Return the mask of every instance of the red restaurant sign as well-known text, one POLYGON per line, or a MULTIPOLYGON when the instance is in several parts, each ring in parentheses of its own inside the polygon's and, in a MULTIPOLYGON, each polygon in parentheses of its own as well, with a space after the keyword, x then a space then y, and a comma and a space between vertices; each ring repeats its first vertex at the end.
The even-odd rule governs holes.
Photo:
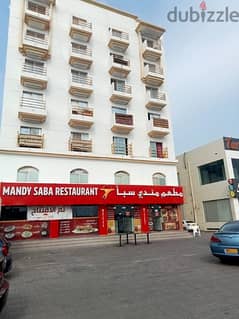
POLYGON ((126 185, 111 185, 89 184, 52 184, 30 183, 6 183, 2 182, 0 185, 0 197, 2 201, 2 206, 20 206, 53 205, 90 205, 129 204, 183 204, 183 192, 181 186, 170 186, 126 185))

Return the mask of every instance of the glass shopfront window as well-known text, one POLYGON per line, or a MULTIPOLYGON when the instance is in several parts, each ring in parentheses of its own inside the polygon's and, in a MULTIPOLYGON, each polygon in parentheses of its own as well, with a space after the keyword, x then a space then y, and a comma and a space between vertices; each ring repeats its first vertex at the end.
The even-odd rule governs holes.
POLYGON ((98 215, 98 206, 72 206, 72 208, 73 218, 80 217, 97 217, 98 215))
POLYGON ((1 221, 14 220, 26 220, 27 218, 27 207, 25 206, 3 206, 1 211, 1 215, 0 219, 1 221))

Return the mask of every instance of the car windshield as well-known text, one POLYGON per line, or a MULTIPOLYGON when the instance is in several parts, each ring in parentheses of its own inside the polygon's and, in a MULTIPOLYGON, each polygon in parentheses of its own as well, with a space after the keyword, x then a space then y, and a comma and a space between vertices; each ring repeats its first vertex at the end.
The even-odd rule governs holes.
POLYGON ((187 223, 194 223, 194 222, 189 220, 187 221, 185 222, 187 223))
POLYGON ((239 232, 239 223, 234 223, 230 224, 226 224, 220 228, 219 232, 239 232))

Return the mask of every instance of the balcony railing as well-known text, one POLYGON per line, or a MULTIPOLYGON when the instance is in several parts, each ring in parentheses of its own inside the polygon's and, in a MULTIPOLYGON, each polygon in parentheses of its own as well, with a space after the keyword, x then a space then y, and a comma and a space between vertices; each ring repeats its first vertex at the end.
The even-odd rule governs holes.
POLYGON ((76 115, 80 115, 85 116, 93 117, 94 111, 93 113, 93 108, 85 108, 76 106, 72 106, 72 114, 76 115))
POLYGON ((164 81, 164 76, 163 69, 161 66, 157 65, 153 66, 145 65, 144 70, 143 78, 142 79, 146 84, 156 86, 160 86, 164 81))
POLYGON ((155 118, 153 118, 153 126, 156 127, 167 128, 167 129, 169 128, 169 124, 167 119, 155 118))
POLYGON ((92 34, 92 25, 91 23, 79 18, 75 17, 73 17, 70 32, 70 36, 74 39, 83 41, 88 42, 92 34))
POLYGON ((146 103, 146 107, 153 110, 160 111, 165 105, 166 107, 167 101, 167 97, 165 92, 159 91, 156 93, 148 91, 147 94, 146 103))
POLYGON ((18 113, 18 118, 23 121, 31 123, 44 123, 47 117, 46 105, 45 100, 42 99, 42 100, 31 98, 22 97, 20 103, 20 107, 18 113))
POLYGON ((127 134, 134 128, 133 125, 133 115, 129 114, 114 113, 113 116, 113 124, 111 130, 116 133, 127 134))
POLYGON ((46 89, 48 81, 47 79, 46 72, 46 67, 45 65, 41 66, 38 66, 33 64, 29 64, 25 63, 23 66, 21 78, 21 84, 24 86, 37 89, 42 89, 40 90, 46 89))
POLYGON ((26 5, 26 9, 30 11, 34 12, 38 14, 45 15, 49 16, 50 12, 49 7, 47 6, 45 6, 31 2, 32 1, 27 1, 26 5))
POLYGON ((39 148, 43 148, 44 136, 45 135, 39 135, 27 134, 23 134, 19 133, 18 136, 18 146, 23 147, 39 148))
POLYGON ((93 61, 92 58, 92 50, 88 48, 84 49, 79 48, 75 47, 72 46, 69 63, 74 67, 78 68, 89 69, 93 61))
POLYGON ((75 17, 73 17, 72 22, 73 25, 81 26, 81 27, 89 29, 92 29, 92 23, 85 21, 82 19, 75 17))
POLYGON ((72 75, 72 82, 80 84, 87 85, 91 86, 92 84, 92 77, 88 76, 84 76, 72 75))
POLYGON ((131 70, 130 69, 130 61, 126 59, 120 58, 113 56, 112 57, 112 61, 111 66, 109 72, 111 75, 115 77, 126 78, 128 74, 129 74, 131 70))
POLYGON ((165 147, 160 151, 155 150, 155 149, 150 147, 149 150, 149 155, 150 157, 159 158, 168 158, 168 149, 169 148, 165 147))
POLYGON ((113 29, 112 28, 110 35, 110 37, 108 45, 110 48, 118 52, 125 52, 129 45, 129 37, 128 33, 123 32, 113 29))
POLYGON ((122 114, 116 113, 114 114, 115 116, 115 124, 118 124, 132 126, 133 124, 133 115, 126 114, 122 114))
POLYGON ((46 104, 45 100, 42 100, 31 98, 22 97, 21 99, 20 106, 24 108, 42 109, 45 109, 46 105, 46 104))
POLYGON ((112 152, 112 154, 124 155, 128 156, 132 156, 132 144, 125 145, 121 145, 114 143, 113 142, 111 146, 112 152))
POLYGON ((92 56, 92 50, 89 48, 83 49, 77 48, 72 46, 72 53, 79 54, 77 55, 82 55, 90 57, 92 56))
POLYGON ((45 76, 47 75, 47 70, 45 65, 41 67, 33 65, 28 64, 24 64, 23 67, 22 71, 24 72, 31 73, 38 75, 45 76))
POLYGON ((149 129, 148 135, 151 137, 156 138, 160 138, 165 136, 169 134, 170 133, 168 121, 167 119, 155 118, 154 118, 150 120, 149 125, 149 129))
POLYGON ((129 85, 115 85, 113 82, 112 84, 113 90, 117 92, 128 94, 131 94, 132 92, 131 86, 129 85))
POLYGON ((78 138, 75 138, 71 137, 69 141, 69 149, 70 151, 87 152, 92 152, 92 140, 82 140, 78 138))
POLYGON ((111 101, 115 103, 122 104, 123 104, 127 105, 132 98, 132 94, 131 86, 124 84, 126 85, 117 85, 116 83, 112 83, 112 94, 110 98, 111 101))
POLYGON ((44 30, 48 30, 50 25, 50 21, 51 11, 49 7, 49 6, 42 4, 33 2, 29 0, 25 2, 25 23, 30 27, 36 29, 44 30))
POLYGON ((127 40, 128 42, 129 38, 129 34, 125 32, 120 31, 113 29, 111 31, 111 35, 114 37, 125 40, 127 40))

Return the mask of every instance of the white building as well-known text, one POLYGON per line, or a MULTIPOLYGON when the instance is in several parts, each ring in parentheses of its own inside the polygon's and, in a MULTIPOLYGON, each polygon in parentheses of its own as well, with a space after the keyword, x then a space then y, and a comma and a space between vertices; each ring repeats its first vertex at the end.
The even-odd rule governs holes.
POLYGON ((177 165, 179 178, 180 183, 183 187, 185 198, 185 202, 183 206, 183 214, 185 219, 194 220, 198 223, 203 230, 211 230, 219 228, 226 221, 239 219, 239 190, 237 193, 239 178, 239 139, 228 137, 223 138, 182 154, 177 157, 178 161, 177 165), (228 180, 232 180, 231 187, 231 192, 228 180))
POLYGON ((172 127, 165 85, 164 55, 162 41, 164 29, 141 20, 136 16, 91 0, 11 0, 4 94, 0 141, 0 158, 1 164, 0 181, 7 183, 11 182, 52 183, 116 184, 143 185, 162 185, 177 186, 176 162, 173 142, 172 127))

